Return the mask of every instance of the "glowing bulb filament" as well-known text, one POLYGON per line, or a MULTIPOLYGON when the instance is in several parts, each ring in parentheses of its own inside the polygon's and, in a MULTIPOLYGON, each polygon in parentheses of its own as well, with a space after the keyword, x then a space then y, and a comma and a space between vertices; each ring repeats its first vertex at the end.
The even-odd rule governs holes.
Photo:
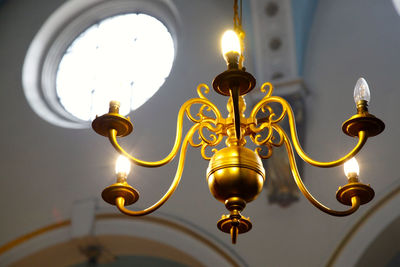
POLYGON ((223 56, 225 57, 227 53, 232 52, 238 53, 240 56, 241 52, 241 49, 240 40, 237 34, 232 30, 227 30, 223 35, 221 40, 221 44, 222 52, 223 56))
POLYGON ((117 160, 116 163, 115 170, 117 175, 123 174, 122 175, 126 176, 130 173, 131 165, 130 161, 124 156, 120 155, 117 160))
POLYGON ((359 175, 359 166, 357 161, 354 157, 349 160, 345 162, 344 166, 344 170, 345 174, 348 178, 357 178, 359 175))

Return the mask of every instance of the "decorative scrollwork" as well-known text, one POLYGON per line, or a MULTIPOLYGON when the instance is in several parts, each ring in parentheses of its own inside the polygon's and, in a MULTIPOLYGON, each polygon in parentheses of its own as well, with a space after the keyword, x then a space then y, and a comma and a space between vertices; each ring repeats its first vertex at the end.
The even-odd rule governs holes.
MULTIPOLYGON (((199 98, 189 100, 185 106, 185 112, 188 118, 193 122, 199 126, 196 132, 198 137, 199 142, 195 142, 193 139, 194 134, 189 140, 189 144, 194 147, 201 147, 201 154, 204 159, 209 160, 212 158, 206 155, 206 148, 210 147, 214 147, 218 145, 222 140, 223 136, 222 132, 223 124, 221 123, 222 119, 220 112, 212 102, 205 97, 205 94, 208 94, 210 90, 206 84, 198 84, 197 91, 199 98), (201 105, 196 115, 191 114, 191 109, 196 103, 201 105), (207 115, 206 112, 213 113, 213 116, 207 115), (208 135, 204 133, 205 128, 209 133, 208 135)), ((213 149, 212 152, 215 153, 216 149, 213 149)))
POLYGON ((269 142, 269 141, 272 137, 273 133, 272 127, 270 123, 264 123, 264 124, 259 127, 260 128, 250 127, 250 128, 254 133, 254 134, 250 135, 250 137, 254 144, 255 144, 258 146, 262 146, 269 142), (266 137, 265 136, 263 139, 262 134, 256 134, 257 133, 264 132, 265 128, 267 130, 266 137))
POLYGON ((283 129, 277 124, 284 119, 287 114, 287 106, 282 103, 280 97, 272 97, 273 87, 271 83, 264 83, 260 90, 266 94, 263 98, 253 109, 250 116, 251 119, 254 123, 248 126, 251 132, 250 138, 255 145, 265 147, 267 150, 267 154, 263 153, 261 148, 256 148, 255 151, 260 157, 264 159, 269 158, 272 154, 273 147, 281 146, 283 143, 283 135, 282 133, 283 129), (276 114, 274 110, 270 105, 274 103, 279 104, 281 107, 279 116, 276 114), (260 117, 260 112, 262 115, 261 119, 256 117, 260 117), (268 85, 269 90, 265 89, 268 85))
MULTIPOLYGON (((213 124, 215 125, 215 121, 209 119, 201 122, 199 124, 198 131, 197 129, 199 143, 195 143, 194 139, 193 141, 193 136, 189 140, 189 144, 193 146, 194 147, 201 147, 201 153, 202 157, 206 160, 210 160, 212 156, 207 156, 206 153, 206 148, 210 147, 214 147, 217 146, 223 139, 223 135, 221 131, 222 130, 222 126, 223 125, 219 124, 214 127, 213 124), (206 135, 203 130, 206 129, 211 133, 208 135, 206 135)), ((217 150, 214 148, 211 152, 215 153, 217 150)))
POLYGON ((287 114, 287 106, 283 103, 281 98, 277 97, 272 97, 271 95, 273 91, 273 86, 269 83, 264 83, 260 90, 267 94, 263 98, 253 109, 250 116, 255 123, 256 121, 256 125, 253 125, 251 129, 256 133, 260 132, 266 128, 270 128, 272 124, 278 123, 284 119, 287 114), (281 105, 281 110, 279 116, 278 116, 270 105, 270 104, 274 103, 281 105), (264 115, 260 118, 257 118, 259 113, 261 113, 264 115), (270 88, 268 93, 265 88, 268 85, 270 88))
POLYGON ((207 94, 208 94, 210 90, 208 86, 206 84, 202 83, 198 85, 197 88, 197 92, 200 98, 209 100, 204 96, 204 94, 202 93, 202 89, 204 89, 204 93, 207 94))
MULTIPOLYGON (((193 99, 189 102, 185 107, 185 112, 188 118, 193 122, 200 125, 196 132, 198 133, 198 140, 201 142, 194 142, 193 137, 189 139, 189 144, 194 147, 201 147, 201 154, 204 159, 209 160, 212 158, 206 155, 206 148, 215 146, 219 144, 223 139, 223 135, 221 131, 223 127, 222 118, 219 111, 204 95, 209 93, 209 87, 205 84, 199 84, 197 88, 197 92, 200 98, 193 99), (191 114, 191 109, 196 103, 201 105, 196 115, 191 114), (204 134, 204 129, 208 130, 211 133, 208 135, 204 134), (214 116, 207 115, 206 112, 213 113, 214 116)), ((216 149, 213 149, 212 152, 215 153, 216 149)))
POLYGON ((273 85, 269 82, 265 82, 261 87, 260 90, 261 92, 266 93, 266 94, 263 99, 265 99, 269 98, 272 94, 274 89, 273 85), (267 93, 267 91, 265 87, 268 86, 269 88, 267 93))
MULTIPOLYGON (((202 157, 206 160, 211 160, 212 156, 207 156, 206 153, 206 148, 210 147, 211 146, 207 144, 203 144, 201 149, 201 153, 202 157)), ((211 150, 212 154, 215 154, 218 150, 215 148, 214 148, 211 150)), ((221 139, 222 141, 222 138, 221 139)))
POLYGON ((284 137, 283 139, 284 134, 285 134, 283 129, 279 125, 275 124, 272 127, 274 131, 278 134, 278 138, 276 138, 276 135, 273 135, 270 140, 269 143, 273 146, 277 147, 282 146, 282 145, 284 141, 284 137))
POLYGON ((272 155, 273 150, 271 145, 268 143, 266 143, 265 146, 267 149, 267 154, 264 154, 263 149, 261 147, 257 147, 256 146, 255 151, 260 158, 265 159, 267 159, 271 157, 272 155))
POLYGON ((264 99, 266 100, 264 104, 260 106, 256 113, 257 115, 261 110, 261 113, 265 115, 261 118, 257 119, 257 123, 270 122, 271 124, 273 123, 277 123, 283 120, 287 113, 287 111, 286 107, 279 102, 271 101, 271 99, 264 99), (278 117, 276 113, 275 113, 273 109, 270 105, 272 103, 277 103, 281 105, 281 109, 282 109, 278 117))
POLYGON ((258 137, 261 135, 251 136, 251 140, 258 146, 255 150, 256 153, 263 159, 267 159, 272 156, 273 148, 274 147, 278 147, 283 145, 284 141, 284 131, 279 125, 275 124, 268 128, 269 130, 267 137, 260 141, 258 137), (263 149, 260 147, 265 147, 267 152, 267 154, 263 153, 263 149))
POLYGON ((199 96, 199 98, 195 98, 188 101, 181 107, 185 107, 185 112, 187 116, 191 121, 195 123, 199 123, 205 119, 211 119, 215 120, 219 122, 221 120, 221 116, 219 111, 216 107, 211 101, 207 99, 204 94, 210 93, 209 92, 209 87, 205 84, 199 84, 197 88, 197 92, 199 96), (194 104, 199 104, 201 105, 196 115, 192 115, 191 110, 191 109, 194 104), (205 114, 205 112, 213 113, 214 117, 205 114), (205 90, 203 94, 202 90, 205 90))
MULTIPOLYGON (((214 111, 209 105, 208 107, 208 103, 194 102, 189 105, 186 106, 185 112, 189 120, 190 120, 195 123, 200 123, 202 120, 207 119, 215 119, 211 117, 204 114, 205 109, 207 112, 214 111), (202 105, 201 105, 196 115, 192 115, 191 110, 194 104, 204 104, 202 105)), ((201 100, 205 101, 203 99, 199 99, 197 100, 201 100)), ((215 111, 214 114, 216 115, 215 111)))
POLYGON ((214 144, 217 140, 217 136, 214 134, 210 134, 210 137, 211 139, 206 138, 206 137, 203 132, 204 127, 205 128, 211 132, 215 133, 219 132, 222 128, 222 125, 218 125, 215 127, 211 126, 213 125, 211 124, 215 122, 204 121, 200 123, 199 131, 199 135, 204 142, 210 145, 214 144))

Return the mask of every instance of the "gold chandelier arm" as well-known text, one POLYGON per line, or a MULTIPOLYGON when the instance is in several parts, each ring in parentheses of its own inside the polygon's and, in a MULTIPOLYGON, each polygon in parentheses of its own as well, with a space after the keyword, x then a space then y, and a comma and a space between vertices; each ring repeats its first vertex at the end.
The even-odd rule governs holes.
POLYGON ((284 100, 282 104, 287 111, 289 122, 291 136, 293 143, 295 149, 298 154, 303 160, 312 165, 319 167, 326 168, 338 166, 342 164, 349 159, 355 156, 362 148, 365 144, 368 138, 366 131, 360 131, 358 134, 359 139, 356 145, 349 153, 337 160, 329 162, 320 162, 312 159, 306 154, 302 148, 298 139, 295 120, 294 114, 292 109, 288 102, 284 100))
POLYGON ((186 135, 183 142, 181 149, 177 170, 175 176, 171 185, 167 191, 162 198, 153 205, 146 209, 139 211, 132 211, 126 208, 125 207, 125 199, 122 197, 116 197, 115 203, 118 209, 123 213, 130 216, 142 216, 151 213, 159 208, 169 199, 176 189, 179 184, 182 174, 184 166, 187 149, 190 140, 195 132, 199 128, 199 124, 195 124, 189 131, 186 135))
POLYGON ((314 166, 325 168, 334 167, 342 164, 349 159, 355 156, 362 148, 365 144, 368 138, 367 132, 361 130, 358 134, 359 140, 355 147, 347 154, 341 158, 337 160, 329 162, 322 162, 314 160, 307 155, 302 148, 298 139, 295 120, 294 114, 292 109, 289 103, 284 99, 280 97, 274 96, 269 96, 271 97, 266 97, 255 106, 250 115, 254 122, 258 120, 255 119, 258 112, 265 106, 271 103, 277 103, 282 106, 282 110, 280 116, 274 120, 275 114, 270 115, 267 120, 267 122, 263 122, 262 119, 257 121, 263 123, 261 127, 266 123, 276 124, 282 120, 287 113, 290 129, 291 138, 293 142, 293 145, 296 151, 301 158, 308 163, 314 166))
POLYGON ((352 205, 350 209, 343 211, 339 211, 333 210, 320 203, 319 201, 315 199, 305 186, 299 174, 293 152, 292 146, 285 132, 281 128, 280 130, 282 131, 285 145, 288 154, 290 166, 291 171, 295 181, 300 190, 305 197, 316 207, 322 211, 328 214, 335 216, 341 217, 349 215, 355 212, 359 208, 361 204, 360 200, 358 196, 353 196, 351 199, 352 205))
POLYGON ((172 149, 168 155, 163 159, 158 161, 151 162, 138 159, 132 156, 122 148, 119 144, 117 140, 117 131, 114 129, 110 129, 108 136, 109 140, 113 146, 118 152, 126 157, 131 160, 134 164, 145 167, 159 167, 164 165, 168 163, 177 155, 180 145, 182 136, 183 126, 183 121, 185 112, 188 118, 197 123, 201 122, 203 120, 209 120, 209 118, 202 115, 202 111, 205 106, 209 107, 214 113, 216 117, 215 124, 217 124, 221 119, 221 115, 219 111, 216 106, 206 99, 199 98, 195 98, 189 100, 182 105, 178 114, 176 136, 174 145, 172 149), (202 106, 199 113, 200 119, 196 121, 190 113, 190 107, 194 104, 202 104, 202 106))

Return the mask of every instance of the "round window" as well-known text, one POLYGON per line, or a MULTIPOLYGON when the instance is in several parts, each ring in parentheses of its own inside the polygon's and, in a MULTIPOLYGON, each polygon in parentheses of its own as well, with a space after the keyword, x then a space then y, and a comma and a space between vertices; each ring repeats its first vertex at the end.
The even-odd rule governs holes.
POLYGON ((161 86, 170 72, 174 57, 174 47, 172 38, 166 27, 158 20, 148 15, 142 14, 124 14, 105 19, 89 28, 79 35, 67 49, 60 62, 56 77, 56 91, 62 106, 75 117, 85 121, 92 120, 95 116, 106 113, 108 109, 108 101, 113 100, 121 101, 121 114, 125 115, 144 104, 161 86))
POLYGON ((74 128, 87 128, 96 115, 102 115, 108 111, 109 101, 114 100, 121 102, 121 114, 125 115, 144 104, 163 84, 171 71, 175 55, 176 13, 170 2, 141 0, 133 1, 116 0, 112 1, 100 0, 72 0, 67 2, 52 14, 37 34, 32 42, 25 59, 22 76, 24 91, 30 105, 36 113, 46 120, 59 126, 74 128))

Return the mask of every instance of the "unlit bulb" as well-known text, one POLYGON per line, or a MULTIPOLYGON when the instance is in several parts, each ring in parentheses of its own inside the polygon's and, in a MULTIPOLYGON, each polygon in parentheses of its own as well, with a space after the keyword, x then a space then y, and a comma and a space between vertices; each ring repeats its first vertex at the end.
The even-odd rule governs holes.
POLYGON ((129 160, 129 159, 124 156, 120 155, 117 160, 116 163, 115 168, 116 174, 122 174, 126 176, 129 174, 131 168, 131 164, 129 160))
POLYGON ((240 56, 241 52, 241 49, 240 40, 238 36, 235 31, 231 30, 227 30, 223 35, 221 40, 221 44, 222 52, 223 56, 225 57, 227 53, 232 52, 238 53, 240 56))
POLYGON ((349 160, 345 162, 344 167, 344 171, 345 175, 349 178, 355 177, 356 179, 359 175, 359 166, 357 161, 354 157, 349 160))
POLYGON ((359 78, 355 86, 354 91, 354 100, 356 104, 357 105, 359 101, 363 100, 369 102, 370 102, 370 92, 368 84, 365 79, 361 77, 362 78, 359 78))

